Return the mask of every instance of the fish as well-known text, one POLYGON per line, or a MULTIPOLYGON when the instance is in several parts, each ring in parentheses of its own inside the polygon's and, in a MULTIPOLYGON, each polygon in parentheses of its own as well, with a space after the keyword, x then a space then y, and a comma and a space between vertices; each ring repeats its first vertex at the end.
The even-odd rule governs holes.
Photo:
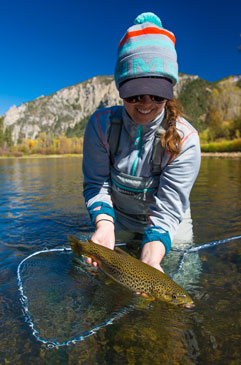
POLYGON ((118 283, 134 292, 139 292, 144 293, 147 298, 151 299, 155 299, 177 305, 180 305, 189 308, 193 307, 194 303, 190 295, 167 275, 160 271, 130 255, 126 252, 117 247, 113 250, 95 243, 90 240, 85 242, 79 240, 71 235, 68 235, 69 242, 73 253, 78 257, 85 255, 92 258, 97 263, 99 267, 105 274, 118 283))

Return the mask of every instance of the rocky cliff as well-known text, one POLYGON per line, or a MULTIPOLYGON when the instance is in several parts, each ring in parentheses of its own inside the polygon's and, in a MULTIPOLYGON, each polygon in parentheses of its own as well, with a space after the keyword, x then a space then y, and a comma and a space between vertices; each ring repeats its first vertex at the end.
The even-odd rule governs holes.
MULTIPOLYGON (((3 117, 4 129, 11 126, 12 132, 12 138, 15 144, 22 140, 29 138, 36 139, 42 131, 55 136, 62 135, 84 122, 97 109, 105 106, 109 106, 122 103, 115 86, 113 76, 98 76, 70 87, 65 88, 49 96, 42 96, 30 102, 17 106, 12 106, 9 110, 3 117)), ((185 85, 189 82, 198 79, 198 76, 179 74, 179 84, 175 88, 175 95, 178 96, 185 85)))

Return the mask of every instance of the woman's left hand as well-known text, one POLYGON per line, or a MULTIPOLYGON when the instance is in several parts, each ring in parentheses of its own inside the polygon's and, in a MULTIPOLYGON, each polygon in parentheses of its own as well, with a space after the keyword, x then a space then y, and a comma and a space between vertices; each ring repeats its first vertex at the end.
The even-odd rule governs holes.
POLYGON ((140 260, 145 263, 161 271, 162 272, 164 272, 160 265, 161 262, 165 254, 165 246, 159 241, 153 241, 145 244, 142 250, 141 256, 140 260))

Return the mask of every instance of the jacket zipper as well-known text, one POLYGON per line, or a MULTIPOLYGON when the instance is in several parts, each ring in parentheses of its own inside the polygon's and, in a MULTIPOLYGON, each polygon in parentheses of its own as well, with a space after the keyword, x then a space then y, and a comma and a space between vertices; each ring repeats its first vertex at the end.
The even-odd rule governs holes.
POLYGON ((139 157, 140 157, 142 148, 142 131, 143 129, 141 125, 139 125, 137 130, 137 134, 136 139, 134 145, 139 147, 138 148, 136 154, 136 156, 133 163, 131 170, 131 176, 135 176, 137 166, 139 157))

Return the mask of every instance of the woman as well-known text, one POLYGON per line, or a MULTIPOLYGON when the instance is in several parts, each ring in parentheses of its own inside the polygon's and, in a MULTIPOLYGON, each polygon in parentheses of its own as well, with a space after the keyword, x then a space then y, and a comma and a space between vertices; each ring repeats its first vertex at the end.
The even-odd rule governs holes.
MULTIPOLYGON (((178 69, 174 34, 163 28, 160 20, 154 13, 143 13, 136 18, 133 26, 129 28, 120 42, 115 72, 116 85, 125 107, 116 106, 99 110, 90 118, 85 131, 83 168, 84 178, 84 196, 91 219, 96 228, 91 238, 94 242, 113 249, 115 242, 115 228, 123 230, 143 233, 141 261, 161 270, 160 263, 171 247, 171 243, 185 218, 190 216, 189 201, 190 192, 197 176, 200 165, 200 147, 197 132, 182 116, 173 95, 173 86, 178 82, 178 69)), ((88 258, 87 263, 93 262, 88 258)))

